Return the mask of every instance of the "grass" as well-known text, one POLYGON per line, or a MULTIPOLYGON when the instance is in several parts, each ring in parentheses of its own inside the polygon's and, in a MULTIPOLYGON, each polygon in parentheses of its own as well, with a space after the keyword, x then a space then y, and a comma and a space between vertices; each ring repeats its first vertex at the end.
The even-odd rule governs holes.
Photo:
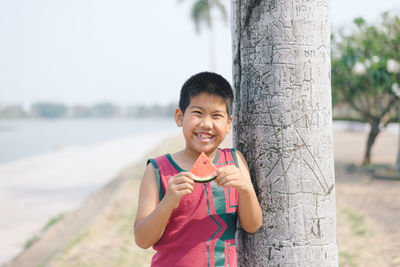
POLYGON ((337 235, 339 255, 339 267, 373 266, 374 259, 370 257, 374 257, 370 253, 376 253, 371 247, 375 240, 375 226, 361 214, 337 201, 337 235))
POLYGON ((349 209, 345 208, 343 208, 342 211, 343 213, 346 217, 346 219, 348 222, 352 231, 352 234, 359 236, 362 236, 366 234, 367 232, 366 224, 365 223, 364 216, 360 215, 349 209))
POLYGON ((345 231, 346 239, 342 240, 338 239, 339 245, 339 267, 355 267, 359 266, 359 255, 357 249, 353 246, 348 243, 350 238, 354 240, 355 239, 361 239, 367 232, 365 225, 364 217, 361 215, 345 207, 339 206, 338 207, 337 213, 339 237, 340 237, 340 230, 345 231))
POLYGON ((41 238, 40 237, 38 234, 35 234, 25 242, 24 248, 27 249, 30 247, 41 238))
POLYGON ((27 249, 30 247, 41 238, 42 235, 58 222, 62 220, 65 216, 64 212, 52 218, 45 224, 39 233, 35 234, 25 242, 24 248, 27 249))
POLYGON ((60 221, 64 218, 66 214, 64 213, 62 213, 50 219, 46 225, 42 228, 42 232, 44 232, 51 228, 54 225, 58 222, 60 221))
POLYGON ((340 251, 339 254, 339 266, 342 267, 355 267, 359 266, 357 262, 357 258, 358 258, 357 254, 353 253, 346 252, 344 251, 340 251))

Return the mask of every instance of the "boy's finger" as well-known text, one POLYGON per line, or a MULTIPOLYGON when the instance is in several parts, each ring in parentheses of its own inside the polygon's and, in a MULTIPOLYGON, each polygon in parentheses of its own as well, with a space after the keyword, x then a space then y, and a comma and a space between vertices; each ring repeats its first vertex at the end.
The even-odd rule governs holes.
POLYGON ((177 185, 176 186, 176 190, 178 191, 182 191, 188 189, 188 190, 193 191, 193 186, 189 185, 191 184, 182 183, 177 185))
POLYGON ((218 182, 222 184, 226 183, 227 179, 228 181, 228 177, 226 174, 225 176, 220 178, 218 181, 218 182))
POLYGON ((188 183, 192 185, 194 184, 194 179, 191 179, 193 178, 186 176, 188 175, 182 175, 178 177, 176 177, 175 181, 178 183, 188 183))
POLYGON ((225 167, 221 167, 219 168, 214 172, 217 174, 218 174, 222 173, 225 169, 225 167))
POLYGON ((216 180, 220 180, 227 176, 228 175, 230 174, 224 171, 219 171, 216 175, 216 180))
POLYGON ((233 181, 236 180, 235 175, 234 175, 227 174, 222 177, 220 177, 217 181, 218 184, 222 184, 224 185, 229 184, 233 181))
POLYGON ((186 172, 184 177, 188 179, 185 180, 191 184, 194 184, 194 177, 192 173, 188 172, 187 174, 186 172))
POLYGON ((194 177, 192 173, 190 172, 181 172, 180 174, 189 178, 193 180, 194 180, 194 177))
POLYGON ((216 175, 217 176, 224 173, 225 174, 231 174, 235 172, 236 170, 236 168, 232 166, 224 166, 219 168, 214 172, 216 175))

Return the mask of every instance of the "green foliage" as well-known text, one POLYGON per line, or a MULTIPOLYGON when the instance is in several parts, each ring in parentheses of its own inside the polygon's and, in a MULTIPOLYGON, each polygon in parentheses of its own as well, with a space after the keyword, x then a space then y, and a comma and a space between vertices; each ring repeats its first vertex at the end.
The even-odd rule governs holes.
POLYGON ((357 254, 344 251, 339 251, 339 266, 341 267, 345 267, 349 266, 354 267, 360 266, 356 263, 357 261, 357 257, 358 259, 357 254))
POLYGON ((336 34, 332 35, 332 70, 333 104, 342 103, 346 103, 359 114, 362 119, 370 124, 371 128, 368 138, 366 150, 363 163, 369 165, 371 157, 371 149, 380 131, 381 126, 386 127, 389 122, 395 107, 399 104, 400 92, 400 17, 387 13, 383 13, 381 23, 377 25, 369 24, 362 18, 358 18, 354 20, 353 28, 341 29, 336 34))
POLYGON ((156 105, 148 106, 142 105, 129 108, 127 116, 132 117, 144 118, 149 117, 168 117, 172 118, 174 115, 175 111, 177 107, 177 104, 172 104, 164 105, 154 104, 156 105))
POLYGON ((41 103, 34 104, 32 108, 37 116, 47 118, 56 118, 65 116, 67 110, 66 106, 62 104, 52 103, 43 102, 41 103))
MULTIPOLYGON (((198 32, 200 32, 201 26, 203 24, 204 24, 209 28, 213 27, 212 26, 212 11, 214 10, 218 10, 222 17, 224 22, 227 22, 228 18, 228 15, 225 7, 220 0, 196 0, 192 6, 191 11, 191 17, 195 25, 197 33, 198 32)), ((182 2, 185 0, 180 0, 178 1, 182 2)))
POLYGON ((27 112, 24 109, 21 105, 10 105, 12 106, 7 106, 3 108, 0 109, 0 118, 24 118, 28 116, 27 112))
POLYGON ((41 238, 37 235, 35 234, 25 242, 24 248, 27 249, 32 246, 35 242, 36 242, 41 238))
POLYGON ((366 228, 364 217, 361 215, 356 213, 349 209, 345 208, 344 207, 343 212, 346 216, 351 228, 353 234, 355 235, 362 236, 366 234, 367 232, 367 226, 366 228))
POLYGON ((367 23, 364 19, 360 18, 354 19, 354 27, 349 34, 347 29, 340 29, 338 33, 332 37, 332 78, 333 96, 334 104, 340 102, 346 102, 359 112, 362 117, 368 122, 374 119, 381 119, 395 106, 396 100, 396 96, 393 91, 400 81, 400 18, 397 16, 391 16, 386 12, 382 17, 382 22, 378 25, 372 25, 367 23))
POLYGON ((42 229, 42 232, 44 232, 51 228, 54 225, 60 221, 66 216, 64 215, 66 214, 62 213, 58 215, 57 216, 50 219, 47 223, 42 229))
POLYGON ((90 112, 92 117, 111 117, 115 116, 118 112, 118 107, 115 105, 111 103, 99 103, 92 107, 90 112))
POLYGON ((50 219, 38 234, 35 234, 25 242, 24 248, 27 249, 33 245, 33 244, 39 240, 40 240, 41 236, 53 226, 60 221, 65 217, 65 214, 60 214, 50 219))

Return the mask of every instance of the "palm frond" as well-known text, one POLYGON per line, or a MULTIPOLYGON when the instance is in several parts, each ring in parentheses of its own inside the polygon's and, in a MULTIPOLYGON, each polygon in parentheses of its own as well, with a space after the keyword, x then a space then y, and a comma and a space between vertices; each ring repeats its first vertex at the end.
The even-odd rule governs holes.
MULTIPOLYGON (((212 21, 213 19, 211 15, 211 11, 215 9, 221 14, 223 21, 227 24, 229 16, 225 6, 222 1, 218 0, 195 0, 192 6, 190 15, 195 25, 196 31, 199 33, 203 24, 208 28, 212 28, 212 21)), ((184 2, 186 0, 176 0, 180 3, 184 2)))
POLYGON ((195 24, 197 33, 198 32, 200 32, 202 22, 203 23, 205 23, 207 27, 211 28, 211 23, 210 10, 209 1, 207 0, 197 0, 192 7, 191 14, 191 16, 195 24))

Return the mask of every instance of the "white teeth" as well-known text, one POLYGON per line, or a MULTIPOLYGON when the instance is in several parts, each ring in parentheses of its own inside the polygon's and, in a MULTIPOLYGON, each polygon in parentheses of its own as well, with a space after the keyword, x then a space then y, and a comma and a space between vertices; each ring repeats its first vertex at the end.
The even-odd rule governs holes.
POLYGON ((203 134, 197 134, 198 137, 203 138, 211 138, 212 136, 211 135, 203 134))

